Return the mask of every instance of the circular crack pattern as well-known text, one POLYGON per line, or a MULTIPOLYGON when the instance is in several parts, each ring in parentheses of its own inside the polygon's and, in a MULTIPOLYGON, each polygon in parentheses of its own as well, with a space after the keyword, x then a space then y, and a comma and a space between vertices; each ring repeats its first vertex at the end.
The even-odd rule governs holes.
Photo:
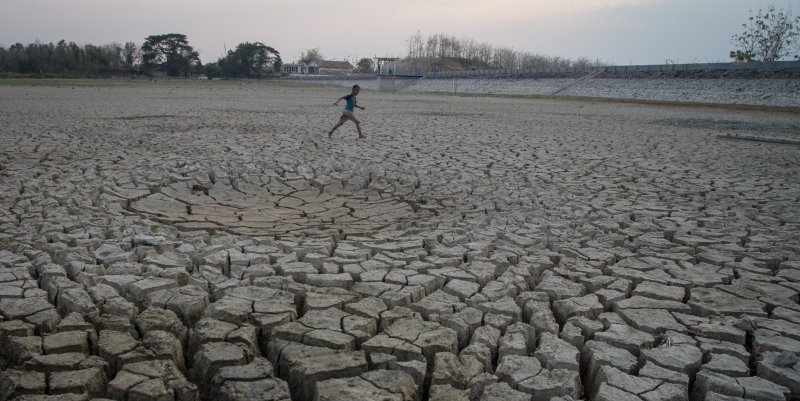
POLYGON ((182 230, 203 230, 255 236, 281 235, 288 236, 361 235, 374 233, 389 226, 431 217, 434 213, 430 210, 414 210, 411 205, 389 196, 369 196, 366 191, 347 192, 339 182, 314 185, 304 179, 288 180, 272 177, 262 184, 254 185, 245 177, 244 182, 227 179, 225 183, 200 182, 192 178, 183 182, 161 187, 156 191, 130 203, 129 209, 151 219, 172 225, 182 230))

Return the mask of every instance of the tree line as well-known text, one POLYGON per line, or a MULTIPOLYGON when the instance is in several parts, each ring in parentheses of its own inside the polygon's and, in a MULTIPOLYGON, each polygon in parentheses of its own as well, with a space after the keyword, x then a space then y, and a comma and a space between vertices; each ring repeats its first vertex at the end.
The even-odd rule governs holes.
POLYGON ((35 42, 27 45, 17 43, 7 48, 0 46, 0 72, 23 74, 80 75, 102 75, 114 73, 132 72, 139 67, 140 54, 138 46, 130 42, 123 45, 115 43, 98 46, 89 44, 81 46, 73 42, 62 40, 55 44, 35 42))
MULTIPOLYGON (((57 76, 93 76, 135 74, 150 74, 158 70, 171 76, 184 76, 203 74, 214 77, 260 78, 280 71, 282 60, 277 50, 261 42, 247 42, 241 43, 214 62, 203 65, 198 54, 189 43, 187 36, 179 33, 149 35, 140 46, 133 42, 107 44, 98 46, 90 44, 81 45, 63 40, 56 43, 15 43, 7 48, 0 45, 0 73, 52 75, 57 76)), ((593 61, 586 58, 572 59, 517 50, 444 33, 439 33, 426 36, 417 31, 407 39, 406 62, 418 66, 443 65, 452 69, 584 68, 604 65, 598 60, 593 61)), ((770 6, 765 10, 760 9, 743 24, 744 31, 732 37, 734 47, 729 56, 736 62, 773 61, 791 58, 800 59, 800 16, 794 16, 790 11, 770 6)), ((322 60, 320 49, 312 49, 301 56, 302 61, 322 60)), ((369 72, 375 69, 371 59, 360 59, 357 71, 369 72)))
POLYGON ((260 42, 246 42, 229 51, 215 62, 203 65, 198 54, 190 44, 186 35, 177 33, 149 35, 140 46, 131 41, 123 44, 113 43, 97 46, 91 44, 81 45, 63 40, 56 43, 44 43, 36 42, 25 45, 18 43, 12 45, 7 48, 0 46, 0 73, 49 76, 101 76, 139 74, 150 75, 158 71, 170 76, 186 76, 203 74, 214 77, 260 78, 279 71, 282 62, 278 51, 260 42))
MULTIPOLYGON (((404 62, 418 66, 442 65, 446 68, 457 69, 469 68, 486 69, 566 68, 584 68, 604 65, 600 60, 593 61, 586 58, 571 59, 555 56, 550 56, 499 46, 465 37, 458 37, 444 33, 438 33, 425 36, 418 31, 410 36, 406 41, 407 48, 404 62)), ((795 16, 790 9, 784 10, 771 5, 764 9, 760 9, 756 12, 751 11, 748 19, 742 26, 743 32, 732 37, 731 41, 735 48, 728 55, 736 62, 765 62, 792 59, 800 60, 800 16, 795 16)))
POLYGON ((536 53, 524 51, 518 51, 508 47, 498 46, 465 37, 461 38, 445 33, 438 33, 424 36, 418 31, 410 36, 406 41, 407 49, 405 60, 411 62, 417 62, 450 61, 460 66, 481 69, 514 69, 537 68, 574 68, 591 67, 603 65, 601 61, 597 60, 593 61, 587 58, 572 59, 556 56, 548 56, 536 53))

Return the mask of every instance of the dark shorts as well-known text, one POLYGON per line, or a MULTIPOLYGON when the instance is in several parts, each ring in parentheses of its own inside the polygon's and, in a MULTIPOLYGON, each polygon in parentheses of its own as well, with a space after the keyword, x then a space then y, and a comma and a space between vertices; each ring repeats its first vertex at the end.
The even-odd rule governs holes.
POLYGON ((340 123, 343 123, 349 120, 354 122, 354 123, 358 124, 361 122, 354 116, 353 112, 349 111, 350 110, 345 110, 340 118, 340 123))

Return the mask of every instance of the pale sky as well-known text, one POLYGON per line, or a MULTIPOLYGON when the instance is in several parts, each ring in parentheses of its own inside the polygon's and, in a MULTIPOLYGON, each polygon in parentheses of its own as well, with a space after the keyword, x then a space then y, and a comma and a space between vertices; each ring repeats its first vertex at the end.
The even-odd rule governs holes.
POLYGON ((417 30, 425 34, 442 32, 521 50, 571 58, 586 57, 620 65, 703 62, 728 61, 732 34, 739 33, 750 11, 771 4, 800 13, 800 0, 392 0, 134 0, 3 0, 0 29, 0 45, 7 47, 17 42, 57 42, 61 38, 81 44, 101 44, 132 41, 140 45, 147 35, 176 32, 186 34, 204 62, 213 62, 238 43, 259 41, 278 49, 285 63, 296 60, 305 49, 319 47, 327 59, 336 59, 404 55, 406 39, 417 30))

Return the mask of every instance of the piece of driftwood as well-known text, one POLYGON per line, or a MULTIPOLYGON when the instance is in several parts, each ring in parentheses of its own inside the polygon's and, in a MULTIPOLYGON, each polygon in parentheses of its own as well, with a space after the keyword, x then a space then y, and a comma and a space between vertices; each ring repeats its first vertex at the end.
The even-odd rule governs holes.
POLYGON ((798 140, 783 138, 766 137, 743 135, 721 134, 716 137, 723 139, 729 139, 750 141, 763 142, 783 144, 796 145, 800 145, 800 140, 798 140))

